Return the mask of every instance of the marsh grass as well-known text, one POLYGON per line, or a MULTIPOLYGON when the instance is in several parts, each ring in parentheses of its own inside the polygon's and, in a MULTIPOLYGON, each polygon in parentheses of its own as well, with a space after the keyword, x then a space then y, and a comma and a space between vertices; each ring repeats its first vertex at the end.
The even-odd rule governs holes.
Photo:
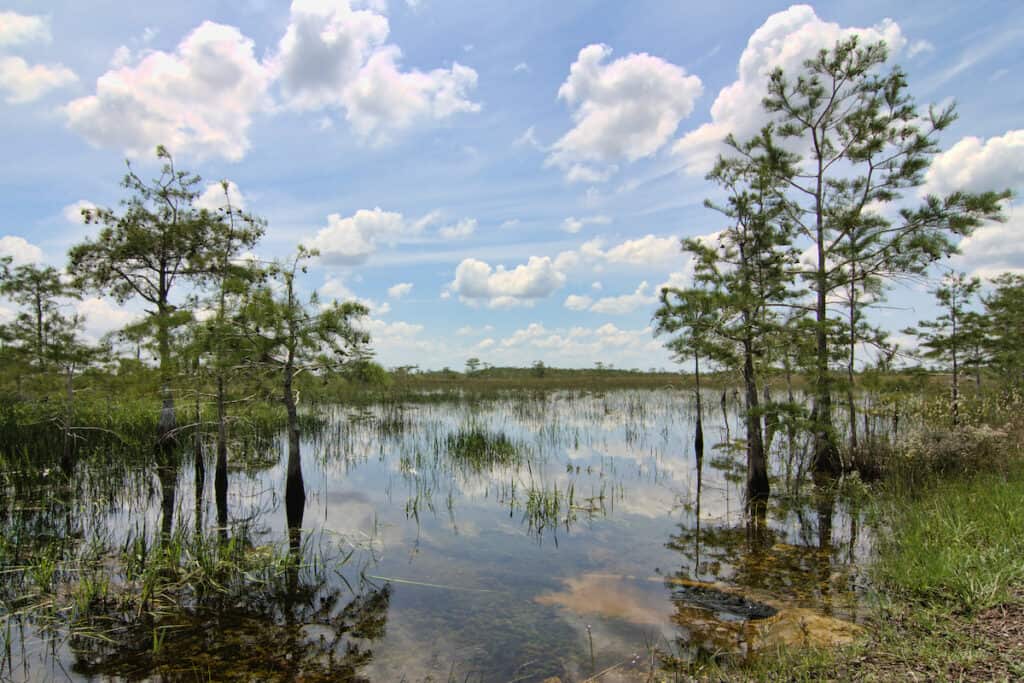
POLYGON ((877 514, 881 516, 883 532, 878 537, 878 560, 874 569, 880 582, 913 600, 974 612, 1005 601, 1012 586, 1024 584, 1024 475, 1024 464, 1017 462, 1008 466, 1005 473, 991 472, 953 478, 935 478, 911 491, 896 489, 880 502, 877 514))
POLYGON ((454 461, 467 464, 481 469, 488 468, 496 464, 509 465, 519 463, 522 458, 522 449, 504 433, 489 431, 478 425, 470 424, 447 436, 445 441, 448 454, 454 461))

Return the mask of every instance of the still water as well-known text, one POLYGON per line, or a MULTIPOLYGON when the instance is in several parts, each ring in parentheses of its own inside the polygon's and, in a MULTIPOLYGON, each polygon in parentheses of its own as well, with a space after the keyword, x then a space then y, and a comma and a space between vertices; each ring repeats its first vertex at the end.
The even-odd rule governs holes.
POLYGON ((859 567, 871 549, 857 506, 840 498, 812 495, 812 486, 799 482, 790 441, 778 433, 772 452, 773 497, 763 520, 749 520, 743 502, 742 426, 732 397, 705 396, 705 456, 699 467, 692 447, 696 414, 692 392, 646 391, 522 394, 481 402, 423 402, 325 410, 326 426, 301 444, 307 494, 301 533, 289 537, 284 507, 284 440, 257 458, 236 442, 232 451, 226 526, 218 527, 210 463, 198 483, 190 455, 170 469, 79 462, 74 490, 62 496, 41 495, 35 500, 5 500, 5 521, 20 519, 22 533, 68 535, 122 549, 134 539, 185 528, 224 538, 244 537, 251 550, 292 545, 316 571, 315 586, 293 576, 281 593, 254 590, 247 604, 220 605, 214 619, 179 619, 154 642, 108 635, 83 638, 56 631, 42 637, 28 619, 15 623, 4 675, 19 680, 219 680, 229 673, 238 680, 318 680, 311 671, 326 671, 323 680, 414 681, 584 681, 599 674, 602 681, 646 681, 672 658, 735 656, 772 643, 840 643, 856 634, 863 580, 859 567), (466 434, 496 445, 484 459, 459 450, 466 434), (246 668, 259 658, 259 673, 246 668))

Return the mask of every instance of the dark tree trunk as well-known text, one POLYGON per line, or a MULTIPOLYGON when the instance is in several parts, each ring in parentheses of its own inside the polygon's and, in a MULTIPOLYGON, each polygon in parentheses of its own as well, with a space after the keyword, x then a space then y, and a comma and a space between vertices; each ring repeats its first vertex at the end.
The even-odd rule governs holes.
POLYGON ((704 443, 701 384, 700 375, 699 358, 695 355, 694 360, 696 388, 696 422, 694 442, 694 446, 698 469, 698 477, 704 454, 704 443))
POLYGON ((169 320, 170 311, 167 303, 161 303, 158 307, 158 346, 162 404, 157 427, 158 443, 173 443, 176 439, 175 431, 177 427, 177 423, 171 381, 171 358, 169 320))
POLYGON ((176 463, 170 464, 165 463, 158 466, 157 471, 161 487, 161 540, 166 543, 171 538, 175 506, 178 471, 176 463))
POLYGON ((284 387, 283 398, 287 412, 288 452, 285 499, 286 507, 290 518, 301 518, 305 503, 305 490, 301 464, 300 447, 300 437, 296 404, 293 392, 293 370, 289 359, 284 371, 284 387))
POLYGON ((745 418, 747 434, 747 497, 748 503, 767 500, 770 494, 769 484, 759 409, 759 400, 750 341, 744 341, 744 364, 743 373, 745 388, 745 418))
POLYGON ((215 479, 214 483, 217 514, 217 525, 221 538, 226 540, 228 519, 227 508, 227 491, 228 487, 227 466, 227 451, 226 422, 224 396, 224 384, 223 377, 218 375, 217 401, 218 405, 218 427, 216 449, 215 479))
POLYGON ((63 438, 63 450, 61 464, 63 471, 69 476, 73 468, 73 436, 72 431, 74 416, 74 381, 73 383, 74 372, 73 367, 69 364, 65 371, 65 387, 66 393, 65 420, 63 438))
POLYGON ((200 538, 202 534, 203 522, 202 505, 204 496, 206 475, 202 437, 200 408, 197 395, 195 409, 196 426, 194 437, 194 484, 195 494, 194 517, 196 536, 200 538))

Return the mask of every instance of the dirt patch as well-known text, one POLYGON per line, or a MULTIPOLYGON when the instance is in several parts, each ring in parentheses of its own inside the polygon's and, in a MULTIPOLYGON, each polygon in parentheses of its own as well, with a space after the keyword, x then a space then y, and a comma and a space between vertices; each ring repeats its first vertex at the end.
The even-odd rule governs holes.
POLYGON ((1015 596, 1014 602, 996 606, 979 613, 965 628, 965 632, 977 645, 984 655, 967 667, 951 667, 951 677, 970 681, 993 680, 1018 680, 1024 673, 1024 594, 1015 596))

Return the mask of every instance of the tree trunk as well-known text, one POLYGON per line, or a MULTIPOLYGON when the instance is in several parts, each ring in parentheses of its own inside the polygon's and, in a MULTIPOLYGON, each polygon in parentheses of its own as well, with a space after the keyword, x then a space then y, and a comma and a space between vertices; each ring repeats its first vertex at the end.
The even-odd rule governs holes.
POLYGON ((70 475, 73 467, 73 449, 72 430, 74 414, 74 386, 73 381, 74 373, 73 366, 69 363, 65 372, 65 388, 66 392, 65 419, 63 439, 63 449, 61 465, 63 470, 66 474, 70 475))
POLYGON ((43 330, 42 298, 40 293, 37 289, 35 296, 36 320, 36 346, 37 358, 40 370, 45 372, 46 368, 45 353, 45 342, 43 330))
POLYGON ((158 347, 162 405, 157 428, 158 441, 162 443, 175 441, 177 436, 173 433, 177 427, 176 416, 171 383, 171 361, 169 319, 170 312, 166 302, 162 302, 158 307, 158 347))
POLYGON ((216 448, 217 452, 215 468, 215 495, 217 511, 217 522, 222 538, 226 538, 227 516, 227 451, 226 428, 226 416, 224 384, 223 376, 218 373, 217 387, 218 430, 216 448))
POLYGON ((284 370, 284 386, 283 398, 287 413, 288 453, 285 497, 286 509, 290 518, 294 517, 301 518, 301 512, 304 508, 305 502, 305 490, 301 464, 300 449, 300 437, 297 414, 297 409, 293 391, 293 370, 290 356, 284 370))
POLYGON ((744 362, 743 373, 746 395, 746 418, 748 466, 747 471, 747 504, 767 500, 770 493, 760 415, 758 415, 759 401, 750 340, 745 340, 744 345, 744 362))
POLYGON ((704 454, 704 437, 702 419, 702 402, 700 376, 699 358, 695 355, 694 359, 695 365, 696 395, 696 424, 694 442, 695 454, 699 473, 704 454))

